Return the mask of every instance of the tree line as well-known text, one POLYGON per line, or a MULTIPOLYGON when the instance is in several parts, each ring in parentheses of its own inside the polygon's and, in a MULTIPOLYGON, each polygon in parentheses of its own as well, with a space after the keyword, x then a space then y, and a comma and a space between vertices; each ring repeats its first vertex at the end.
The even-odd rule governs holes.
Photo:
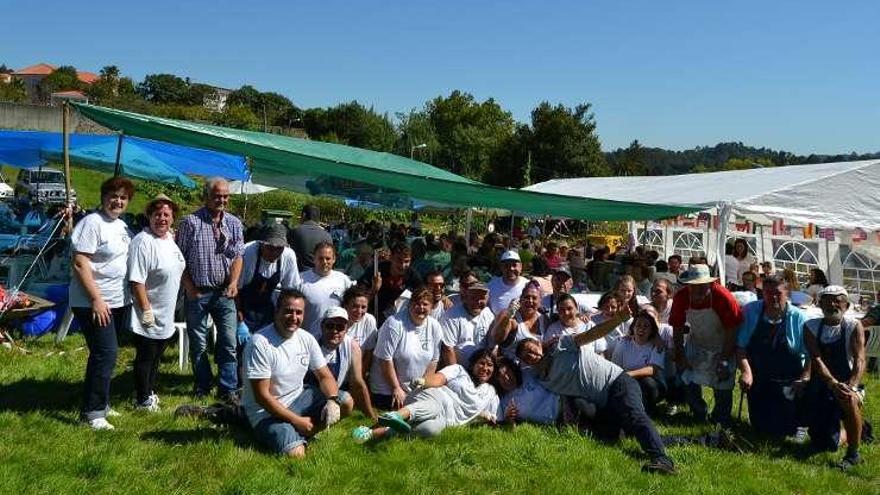
MULTIPOLYGON (((516 188, 555 178, 602 176, 662 175, 871 158, 880 157, 880 153, 872 155, 798 156, 788 152, 746 146, 741 143, 727 143, 681 151, 644 147, 636 140, 628 147, 604 153, 601 148, 595 117, 588 102, 571 107, 545 101, 534 107, 527 123, 519 122, 493 98, 480 101, 471 94, 459 90, 427 100, 423 106, 389 116, 354 100, 325 108, 300 108, 287 97, 276 92, 262 92, 248 84, 230 92, 223 110, 219 111, 208 104, 217 95, 214 87, 172 74, 150 74, 138 83, 122 75, 116 66, 104 66, 96 83, 85 85, 77 79, 75 67, 62 66, 44 80, 42 91, 81 90, 96 104, 140 113, 238 128, 301 135, 303 131, 309 138, 411 157, 469 178, 495 185, 516 188)), ((0 101, 25 101, 24 88, 16 84, 0 85, 0 101)))

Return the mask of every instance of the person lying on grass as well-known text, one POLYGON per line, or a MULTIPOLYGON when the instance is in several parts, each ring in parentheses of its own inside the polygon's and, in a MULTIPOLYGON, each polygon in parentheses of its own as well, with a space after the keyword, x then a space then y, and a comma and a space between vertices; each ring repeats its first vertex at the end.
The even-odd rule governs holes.
POLYGON ((499 422, 512 425, 522 422, 547 425, 557 425, 580 424, 581 420, 591 420, 596 414, 596 406, 579 397, 569 401, 541 385, 533 372, 529 369, 522 370, 513 360, 501 356, 496 363, 496 382, 500 395, 500 403, 496 415, 499 422))
POLYGON ((411 381, 410 386, 413 391, 408 395, 404 406, 396 411, 379 414, 378 424, 372 427, 360 426, 354 429, 352 433, 353 438, 358 444, 374 439, 388 438, 396 433, 407 434, 413 433, 421 437, 430 437, 437 436, 447 427, 464 425, 476 420, 494 423, 496 411, 498 407, 498 396, 491 382, 495 373, 495 360, 490 350, 480 349, 473 354, 469 370, 458 364, 445 367, 438 372, 428 374, 423 378, 417 378, 411 381))
POLYGON ((605 426, 635 437, 643 449, 650 457, 650 461, 643 466, 643 471, 670 474, 675 471, 674 463, 666 454, 662 440, 653 423, 645 411, 638 383, 618 366, 595 353, 588 344, 602 337, 632 316, 630 305, 622 305, 615 316, 599 325, 577 335, 563 335, 557 342, 549 342, 546 350, 538 340, 524 339, 517 347, 517 355, 523 364, 533 367, 540 383, 553 392, 563 396, 578 397, 595 404, 599 409, 598 414, 605 426))

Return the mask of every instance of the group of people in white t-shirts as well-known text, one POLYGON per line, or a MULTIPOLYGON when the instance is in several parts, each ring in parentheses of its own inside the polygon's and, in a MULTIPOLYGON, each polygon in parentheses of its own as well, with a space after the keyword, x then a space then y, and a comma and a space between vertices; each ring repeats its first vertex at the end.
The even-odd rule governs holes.
MULTIPOLYGON (((636 438, 650 459, 642 469, 667 474, 675 470, 650 417, 664 397, 673 402, 677 372, 671 351, 679 344, 669 323, 676 283, 664 278, 654 280, 649 299, 637 294, 636 280, 623 274, 593 309, 587 300, 571 293, 571 274, 562 266, 551 275, 552 294, 544 294, 539 283, 524 277, 518 251, 506 251, 499 257, 500 274, 484 284, 472 271, 459 276, 459 295, 446 297, 442 272, 427 273, 424 285, 401 292, 401 298, 387 309, 381 327, 369 309, 385 286, 377 273, 372 287, 359 285, 335 269, 336 251, 332 242, 315 241, 312 267, 302 273, 281 229, 269 228, 261 241, 242 246, 239 221, 224 212, 229 192, 219 180, 206 185, 206 207, 187 219, 205 227, 176 242, 171 227, 178 207, 164 195, 147 204, 149 228, 132 239, 120 217, 134 191, 130 182, 117 178, 102 185, 102 207, 78 223, 73 233, 75 276, 70 288, 71 305, 83 328, 90 352, 82 417, 95 429, 110 429, 108 390, 116 355, 115 329, 130 327, 136 335, 136 408, 158 410, 156 390, 159 358, 174 330, 174 309, 181 283, 188 296, 187 317, 214 318, 225 354, 228 322, 239 321, 239 349, 227 355, 215 350, 221 385, 236 399, 236 361, 241 362, 241 407, 259 442, 275 452, 302 458, 310 438, 357 408, 375 424, 357 427, 351 434, 357 442, 374 441, 400 434, 435 436, 445 428, 477 422, 504 423, 578 424, 616 439, 622 431, 636 438), (220 254, 215 263, 192 263, 201 251, 220 254), (222 282, 211 287, 212 276, 222 282)), ((210 387, 211 375, 207 357, 193 354, 197 385, 210 387)), ((403 289, 408 264, 385 274, 403 289)))

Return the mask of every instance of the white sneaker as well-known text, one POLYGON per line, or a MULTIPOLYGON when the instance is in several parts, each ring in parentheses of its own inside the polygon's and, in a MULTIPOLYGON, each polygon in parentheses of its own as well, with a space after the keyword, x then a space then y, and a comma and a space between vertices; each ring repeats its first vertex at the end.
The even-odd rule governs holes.
POLYGON ((141 411, 152 412, 159 412, 160 410, 158 403, 159 401, 158 397, 154 394, 148 397, 147 401, 143 404, 138 404, 136 401, 134 405, 135 410, 141 411))
POLYGON ((116 428, 111 424, 104 418, 95 418, 86 422, 90 428, 97 431, 102 430, 112 430, 116 428))
POLYGON ((808 440, 808 427, 798 427, 796 432, 794 436, 792 437, 792 441, 797 444, 805 444, 808 440))
POLYGON ((121 413, 120 413, 115 410, 111 408, 108 408, 106 415, 108 417, 120 417, 121 415, 121 413))

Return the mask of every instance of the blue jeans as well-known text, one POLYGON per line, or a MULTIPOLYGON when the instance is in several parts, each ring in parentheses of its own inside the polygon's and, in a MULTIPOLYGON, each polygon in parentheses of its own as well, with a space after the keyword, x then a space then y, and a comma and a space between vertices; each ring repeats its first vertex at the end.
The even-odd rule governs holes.
MULTIPOLYGON (((289 423, 284 420, 271 416, 260 421, 254 428, 254 432, 258 441, 276 453, 287 453, 299 446, 306 443, 306 438, 289 423)), ((314 422, 318 421, 321 412, 327 400, 318 388, 306 386, 301 393, 287 408, 299 416, 309 416, 314 422)))
POLYGON ((107 326, 99 326, 92 316, 92 308, 72 308, 73 313, 79 323, 87 344, 89 352, 84 382, 84 391, 81 412, 81 419, 90 420, 106 417, 109 407, 110 385, 117 358, 118 348, 117 331, 126 332, 130 331, 130 319, 131 305, 111 309, 112 316, 107 326))
POLYGON ((208 315, 212 318, 217 330, 217 338, 214 355, 218 369, 220 393, 227 393, 238 389, 238 381, 236 359, 236 342, 237 314, 234 300, 224 295, 225 289, 216 289, 201 293, 197 299, 185 299, 187 329, 190 346, 190 356, 196 380, 195 388, 197 392, 206 393, 211 389, 213 378, 211 367, 207 353, 208 315))

